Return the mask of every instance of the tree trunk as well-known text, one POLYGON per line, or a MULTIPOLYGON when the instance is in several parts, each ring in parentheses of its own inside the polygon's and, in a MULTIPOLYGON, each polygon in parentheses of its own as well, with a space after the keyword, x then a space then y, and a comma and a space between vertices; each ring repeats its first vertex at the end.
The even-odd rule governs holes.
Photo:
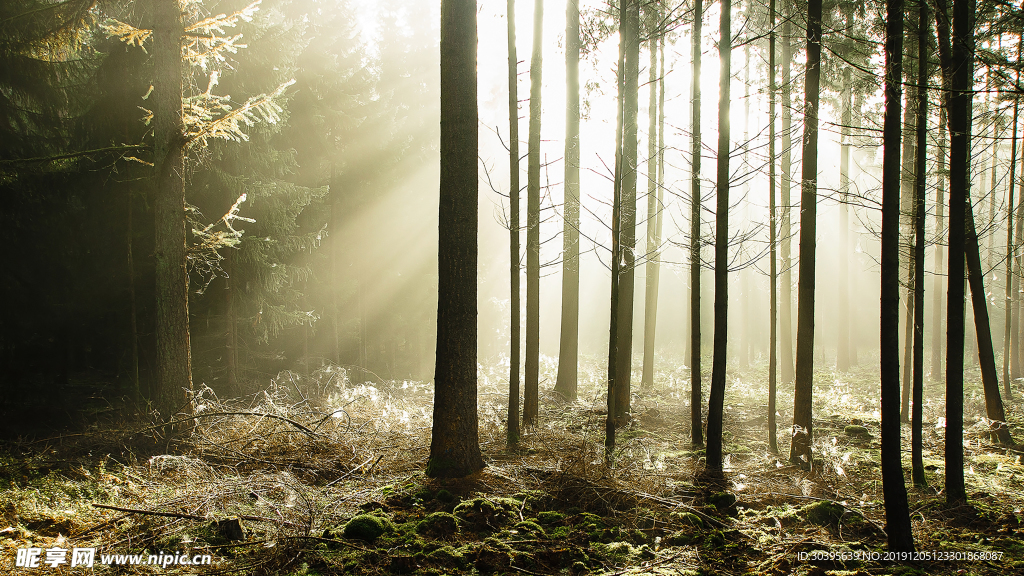
POLYGON ((656 38, 652 36, 649 40, 650 64, 649 75, 648 174, 647 199, 647 233, 645 289, 644 347, 641 390, 651 390, 654 386, 654 359, 660 266, 659 257, 660 236, 657 224, 660 220, 661 206, 661 191, 658 185, 657 141, 658 129, 658 103, 657 94, 658 80, 657 69, 658 63, 656 38))
POLYGON ((530 90, 528 152, 527 218, 527 302, 525 368, 525 380, 523 421, 524 427, 537 425, 538 413, 539 380, 540 258, 540 165, 541 129, 543 0, 535 0, 534 7, 533 40, 530 73, 530 90))
POLYGON ((225 258, 225 271, 228 275, 225 279, 226 321, 226 344, 228 393, 233 396, 242 396, 238 384, 238 369, 237 314, 235 308, 235 287, 232 279, 234 254, 229 251, 225 258))
MULTIPOLYGON (((902 151, 901 190, 901 214, 900 233, 903 244, 906 248, 906 268, 902 279, 906 287, 905 304, 905 321, 903 325, 903 346, 901 404, 901 422, 910 423, 909 403, 912 381, 913 331, 915 280, 913 273, 915 267, 913 239, 915 218, 914 213, 916 122, 915 110, 917 105, 916 88, 917 71, 914 60, 910 58, 905 67, 905 79, 907 86, 905 101, 906 113, 904 117, 902 151)), ((911 36, 906 43, 909 52, 913 52, 916 45, 916 36, 911 36)), ((901 259, 905 255, 901 251, 901 259)))
POLYGON ((791 223, 792 149, 792 90, 791 67, 793 58, 791 17, 793 13, 793 0, 783 0, 782 49, 781 120, 782 142, 781 173, 781 198, 780 249, 781 271, 779 316, 780 314, 779 337, 781 371, 780 376, 783 383, 792 383, 795 377, 794 364, 792 318, 792 294, 791 223))
MULTIPOLYGON (((840 189, 839 222, 840 250, 838 282, 838 325, 836 370, 843 372, 848 371, 851 365, 849 351, 850 347, 849 280, 849 218, 848 211, 850 142, 852 119, 852 88, 851 67, 843 66, 840 173, 839 177, 840 189)), ((853 8, 845 11, 847 29, 853 29, 853 8)))
MULTIPOLYGON (((1018 197, 1016 212, 1016 227, 1014 236, 1013 267, 1016 273, 1012 275, 1015 286, 1013 293, 1011 324, 1011 337, 1013 341, 1011 348, 1011 379, 1015 380, 1021 376, 1021 363, 1020 359, 1022 342, 1021 333, 1020 310, 1022 302, 1020 294, 1020 288, 1022 273, 1021 249, 1024 238, 1024 178, 1021 178, 1021 191, 1018 197)), ((1019 36, 1018 49, 1018 61, 1020 58, 1024 34, 1019 36)), ((1021 172, 1024 177, 1024 146, 1022 146, 1021 172)), ((1015 153, 1012 160, 1014 166, 1018 160, 1015 153)), ((1007 394, 1008 399, 1012 396, 1007 394)), ((1008 381, 1007 386, 1011 385, 1008 381)))
POLYGON ((732 40, 731 35, 731 0, 722 0, 721 10, 719 52, 720 66, 720 94, 718 110, 717 189, 715 253, 715 281, 713 365, 708 407, 706 466, 710 472, 721 473, 723 466, 723 439, 724 403, 728 341, 728 218, 730 185, 729 178, 730 143, 731 63, 732 40))
POLYGON ((131 355, 132 359, 131 372, 131 389, 129 395, 133 402, 138 403, 142 399, 139 372, 139 348, 138 343, 139 339, 138 332, 135 270, 133 252, 134 235, 133 228, 133 215, 134 211, 131 190, 129 187, 127 197, 127 236, 126 240, 127 256, 127 271, 128 275, 131 355))
POLYGON ((624 62, 627 45, 624 30, 624 23, 627 19, 625 1, 620 6, 619 18, 620 26, 620 39, 618 59, 616 71, 617 79, 617 101, 614 174, 613 180, 612 217, 611 227, 612 241, 610 260, 611 273, 610 290, 610 314, 608 370, 607 410, 605 432, 606 462, 611 463, 613 459, 615 442, 617 386, 618 331, 619 280, 622 260, 620 240, 621 228, 622 147, 623 135, 625 88, 624 62))
POLYGON ((624 61, 623 125, 621 175, 621 213, 620 244, 623 262, 619 283, 618 357, 616 363, 616 419, 625 419, 630 411, 632 342, 635 264, 637 188, 637 161, 638 155, 637 126, 639 59, 639 0, 624 1, 625 10, 621 26, 626 49, 624 61))
MULTIPOLYGON (((1014 217, 1013 208, 1015 197, 1016 169, 1017 130, 1019 111, 1019 98, 1015 98, 1011 128, 1012 129, 1007 214, 1007 237, 1005 287, 1005 304, 1003 350, 1003 370, 1004 394, 1007 400, 1012 398, 1011 378, 1016 378, 1019 371, 1018 358, 1014 358, 1011 352, 1013 319, 1015 278, 1013 269, 1014 225, 1014 217), (1011 369, 1011 360, 1015 360, 1011 369)), ((1018 61, 1021 54, 1021 43, 1019 39, 1018 48, 1018 61)), ((1017 83, 1019 84, 1020 75, 1018 70, 1017 75, 1017 83)))
POLYGON ((426 474, 430 477, 464 477, 485 467, 478 443, 477 382, 478 142, 477 84, 477 32, 475 0, 442 0, 440 33, 441 93, 440 182, 438 267, 438 300, 434 406, 430 453, 426 474))
POLYGON ((181 38, 184 33, 181 13, 176 0, 155 0, 153 42, 155 74, 155 108, 154 113, 156 189, 154 199, 155 229, 155 252, 157 377, 154 400, 166 417, 172 416, 171 412, 183 406, 187 397, 181 390, 192 390, 188 305, 188 282, 186 258, 185 202, 184 187, 184 128, 182 114, 182 75, 181 38))
POLYGON ((929 23, 926 2, 921 2, 919 6, 918 47, 918 61, 916 121, 915 198, 914 214, 915 218, 915 239, 914 270, 915 286, 914 301, 920 304, 915 307, 914 324, 913 369, 912 438, 912 475, 914 486, 926 486, 923 459, 923 378, 924 324, 924 259, 926 208, 925 201, 926 185, 927 133, 928 103, 927 82, 929 74, 928 66, 929 23))
POLYGON ((511 295, 510 328, 510 366, 507 427, 507 444, 512 447, 518 444, 520 436, 520 384, 521 304, 520 281, 521 268, 520 261, 520 180, 518 82, 518 62, 516 46, 515 19, 515 0, 507 0, 507 26, 509 105, 510 212, 509 230, 510 234, 510 273, 511 295))
POLYGON ((775 0, 769 0, 769 55, 768 66, 769 90, 769 207, 770 289, 769 371, 767 419, 769 450, 774 454, 778 453, 776 409, 777 399, 777 331, 778 301, 778 276, 776 256, 776 177, 775 120, 776 98, 776 52, 775 47, 776 5, 775 0))
POLYGON ((801 211, 799 243, 800 259, 798 293, 798 316, 796 368, 794 394, 794 430, 790 456, 792 462, 812 467, 811 443, 813 435, 812 415, 815 289, 817 161, 818 153, 818 124, 820 85, 821 41, 821 22, 822 0, 811 0, 808 4, 807 51, 807 64, 805 74, 805 110, 802 159, 801 211))
POLYGON ((691 195, 689 272, 690 276, 690 344, 691 398, 691 442, 695 445, 703 445, 701 362, 701 291, 700 234, 701 190, 700 181, 701 159, 701 89, 699 79, 701 75, 701 37, 703 13, 703 0, 694 0, 694 17, 692 41, 691 128, 691 195))
POLYGON ((963 429, 964 311, 964 298, 966 205, 970 183, 970 136, 972 112, 973 66, 973 28, 974 0, 955 0, 953 8, 953 39, 950 47, 949 20, 946 11, 946 0, 937 0, 937 26, 941 59, 945 75, 949 78, 951 90, 947 102, 947 115, 950 138, 949 224, 948 241, 949 252, 947 306, 945 467, 947 503, 953 505, 967 501, 964 478, 963 429))
POLYGON ((883 163, 883 182, 880 325, 881 413, 881 461, 883 481, 883 493, 887 524, 886 529, 889 551, 912 551, 914 546, 901 461, 899 407, 900 379, 898 323, 899 312, 900 150, 900 97, 902 74, 903 0, 887 0, 885 60, 886 61, 883 163))
POLYGON ((579 287, 580 283, 579 256, 580 195, 580 126, 579 113, 580 89, 579 85, 580 27, 578 0, 567 0, 566 14, 566 135, 564 158, 564 207, 562 309, 558 369, 555 392, 569 400, 576 400, 578 384, 579 287))
MULTIPOLYGON (((939 379, 942 372, 942 349, 943 323, 942 306, 944 293, 942 289, 943 276, 941 272, 943 268, 943 237, 945 198, 945 187, 947 178, 946 165, 946 136, 947 132, 946 111, 946 104, 941 104, 939 112, 937 163, 936 174, 937 178, 935 240, 935 256, 933 288, 933 315, 931 365, 931 375, 934 380, 939 379)), ((943 86, 947 88, 947 83, 944 79, 943 86)))

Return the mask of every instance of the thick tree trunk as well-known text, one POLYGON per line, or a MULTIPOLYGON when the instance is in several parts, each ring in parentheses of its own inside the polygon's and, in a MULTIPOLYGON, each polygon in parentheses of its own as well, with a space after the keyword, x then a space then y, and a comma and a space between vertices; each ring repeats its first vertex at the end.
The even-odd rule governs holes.
POLYGON ((543 0, 535 0, 534 8, 533 39, 530 73, 530 90, 528 152, 527 217, 527 296, 525 368, 525 380, 523 422, 524 426, 535 426, 538 422, 539 379, 540 259, 540 173, 542 70, 542 44, 543 0))
POLYGON ((509 229, 510 233, 510 274, 511 296, 510 333, 510 368, 507 425, 507 444, 512 447, 518 444, 520 436, 520 375, 521 303, 520 280, 521 270, 520 257, 520 190, 518 76, 518 60, 516 47, 515 18, 515 0, 507 0, 508 94, 509 113, 510 207, 509 229))
POLYGON ((718 111, 717 190, 715 252, 715 284, 713 358, 712 376, 709 393, 707 432, 706 465, 708 471, 721 473, 723 466, 723 432, 728 340, 728 220, 730 182, 729 162, 730 158, 731 58, 732 45, 731 30, 731 0, 722 0, 721 10, 719 52, 720 68, 720 93, 718 111))
POLYGON ((651 390, 654 386, 654 359, 658 298, 658 288, 660 269, 659 255, 660 238, 658 226, 661 210, 661 191, 658 185, 657 141, 658 129, 658 106, 657 89, 659 85, 657 71, 658 62, 656 37, 649 39, 650 64, 649 71, 648 177, 647 194, 647 244, 646 251, 644 341, 641 390, 651 390))
POLYGON ((926 486, 923 459, 923 367, 924 339, 924 259, 926 208, 925 204, 926 182, 928 96, 927 92, 929 25, 927 5, 924 1, 919 5, 918 48, 918 63, 916 120, 915 199, 914 213, 915 219, 915 239, 914 270, 915 286, 914 301, 920 303, 915 308, 914 322, 912 432, 912 478, 916 486, 926 486))
POLYGON ((882 221, 880 325, 881 411, 881 459, 883 482, 883 493, 887 525, 888 546, 890 551, 912 551, 914 547, 906 491, 901 463, 899 407, 900 379, 898 324, 899 306, 900 142, 900 95, 902 76, 903 0, 888 0, 886 20, 886 61, 883 166, 883 198, 882 221))
POLYGON ((576 400, 578 385, 578 350, 580 273, 579 262, 580 188, 580 121, 579 117, 580 101, 579 69, 580 49, 580 24, 578 0, 566 0, 566 135, 564 155, 564 210, 562 302, 559 361, 555 392, 569 400, 576 400))
POLYGON ((947 102, 947 115, 950 138, 949 224, 948 241, 949 252, 947 306, 945 468, 947 501, 952 505, 967 501, 964 477, 963 430, 964 297, 966 210, 970 184, 970 139, 973 93, 973 28, 974 0, 955 0, 952 14, 953 36, 951 46, 946 0, 937 0, 937 24, 940 53, 945 75, 949 78, 951 90, 947 102))
MULTIPOLYGON (((942 288, 943 278, 943 245, 945 241, 943 231, 944 227, 945 189, 947 179, 946 166, 946 136, 947 132, 946 111, 946 106, 944 102, 940 107, 939 114, 937 161, 936 178, 937 176, 935 240, 935 254, 933 290, 933 314, 931 364, 931 378, 937 380, 941 377, 943 360, 942 355, 943 320, 942 309, 944 292, 942 288)), ((948 82, 944 79, 943 87, 948 89, 948 82)))
POLYGON ((769 228, 770 268, 769 345, 769 371, 767 421, 769 450, 774 454, 778 454, 777 429, 777 380, 778 376, 777 341, 778 295, 778 276, 776 256, 776 171, 775 124, 776 102, 776 52, 775 48, 776 4, 775 0, 769 0, 769 57, 768 64, 769 92, 769 228))
POLYGON ((812 467, 811 443, 813 436, 812 410, 813 376, 816 240, 818 128, 821 50, 821 22, 822 0, 811 0, 808 5, 807 50, 807 64, 805 74, 805 111, 802 156, 801 215, 800 224, 797 349, 794 395, 794 430, 790 456, 792 462, 812 467))
POLYGON ((618 357, 616 363, 616 418, 623 420, 631 410, 631 363, 632 357, 636 230, 638 134, 637 119, 638 104, 639 50, 639 0, 626 0, 623 4, 625 9, 621 26, 626 49, 624 56, 623 128, 621 162, 621 216, 620 241, 623 263, 619 279, 618 357))
POLYGON ((485 467, 479 448, 477 406, 477 327, 478 191, 477 33, 475 0, 442 0, 440 33, 441 93, 440 181, 438 267, 438 313, 433 418, 430 453, 426 474, 430 477, 464 477, 485 467))
POLYGON ((703 8, 702 0, 694 0, 694 19, 692 39, 691 128, 691 194, 689 263, 690 285, 690 344, 691 398, 691 442, 695 445, 703 445, 701 361, 701 312, 700 249, 701 193, 700 178, 702 146, 701 135, 701 90, 700 83, 702 58, 701 43, 703 8))
POLYGON ((182 74, 181 41, 183 33, 182 15, 176 0, 154 0, 154 23, 153 42, 155 74, 155 193, 154 198, 155 238, 157 382, 153 399, 166 417, 185 404, 186 396, 182 390, 192 390, 188 305, 188 281, 186 259, 184 172, 184 130, 182 114, 182 74))
POLYGON ((793 55, 791 18, 793 13, 792 0, 783 0, 782 49, 781 119, 782 143, 781 172, 781 196, 780 251, 781 269, 779 313, 780 317, 779 338, 781 373, 781 381, 788 384, 793 382, 795 377, 794 363, 792 319, 792 270, 791 247, 792 232, 791 228, 792 148, 792 87, 791 70, 793 55))

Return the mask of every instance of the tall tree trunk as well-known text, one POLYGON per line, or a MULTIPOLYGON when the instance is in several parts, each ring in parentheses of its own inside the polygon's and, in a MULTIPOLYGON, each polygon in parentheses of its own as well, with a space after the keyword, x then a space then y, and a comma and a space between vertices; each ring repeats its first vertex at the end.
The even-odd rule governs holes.
POLYGON ((532 426, 538 424, 539 376, 540 261, 540 173, 542 70, 542 46, 543 0, 534 0, 533 40, 530 73, 530 90, 528 152, 527 217, 527 296, 524 405, 523 414, 523 426, 532 426))
MULTIPOLYGON (((902 242, 906 249, 905 256, 906 267, 902 280, 906 286, 905 301, 905 321, 903 325, 903 346, 901 404, 901 422, 910 423, 909 403, 912 381, 913 330, 915 281, 913 271, 915 267, 913 239, 914 231, 915 150, 916 142, 916 115, 915 111, 917 104, 916 88, 917 68, 913 58, 909 58, 904 70, 907 87, 905 98, 906 113, 904 117, 902 151, 901 192, 901 216, 900 231, 902 242)), ((913 53, 916 46, 916 36, 910 36, 906 44, 909 52, 913 53)))
MULTIPOLYGON (((647 195, 647 244, 646 251, 644 341, 641 390, 652 390, 654 385, 654 359, 658 298, 658 288, 660 269, 659 255, 660 238, 658 228, 661 210, 661 191, 658 185, 657 139, 658 133, 658 108, 657 89, 659 85, 657 71, 658 64, 657 49, 657 39, 653 35, 649 40, 650 65, 649 72, 648 176, 647 195)), ((652 25, 648 28, 653 31, 659 14, 652 10, 652 25)))
POLYGON ((225 258, 225 271, 227 275, 225 282, 225 289, 226 311, 225 315, 226 325, 226 344, 228 393, 234 396, 242 396, 238 383, 238 370, 237 313, 235 307, 235 286, 232 278, 234 255, 229 251, 225 258))
POLYGON ((689 264, 690 284, 690 344, 691 398, 691 442, 695 445, 703 445, 701 362, 701 294, 700 231, 701 193, 700 178, 702 146, 701 135, 701 89, 700 84, 702 56, 701 45, 703 10, 702 0, 694 0, 694 18, 692 38, 691 131, 691 195, 689 264))
POLYGON ((181 11, 176 0, 154 0, 154 21, 153 42, 155 74, 155 199, 154 203, 155 225, 155 252, 157 377, 155 401, 167 418, 170 412, 181 407, 187 398, 181 389, 192 390, 188 305, 188 281, 186 259, 184 172, 184 128, 182 114, 182 74, 181 39, 184 34, 181 11))
MULTIPOLYGON (((933 289, 933 315, 931 365, 931 375, 934 380, 939 379, 942 372, 942 351, 943 321, 942 308, 944 291, 942 289, 943 276, 941 272, 943 268, 943 245, 945 241, 943 237, 945 198, 945 188, 947 179, 946 166, 946 138, 947 130, 945 96, 943 96, 943 104, 939 106, 939 115, 937 161, 936 178, 937 176, 936 195, 935 253, 933 289)), ((948 83, 944 75, 943 87, 948 89, 948 83)), ((948 94, 948 90, 944 90, 944 94, 948 94)))
POLYGON ((915 224, 914 284, 915 288, 914 299, 919 305, 915 307, 914 322, 912 430, 912 479, 916 486, 926 486, 923 459, 923 374, 924 332, 924 265, 926 208, 925 204, 926 180, 928 97, 927 84, 929 75, 928 66, 929 20, 927 2, 921 1, 919 5, 917 98, 916 115, 915 204, 914 208, 915 224))
POLYGON ((890 551, 912 551, 914 547, 906 491, 901 463, 899 404, 900 383, 899 376, 899 339, 897 331, 899 318, 900 171, 900 96, 902 76, 903 0, 887 0, 885 53, 886 59, 883 164, 883 200, 882 221, 880 327, 881 411, 881 459, 888 545, 890 551))
POLYGON ((792 169, 792 88, 791 69, 793 56, 792 33, 793 0, 783 0, 782 36, 781 130, 782 134, 781 181, 781 198, 780 249, 781 271, 779 316, 780 314, 779 337, 781 371, 780 376, 783 383, 792 383, 795 377, 793 344, 792 313, 791 205, 792 169))
POLYGON ((131 370, 131 389, 129 395, 133 402, 138 403, 142 399, 139 374, 139 357, 137 311, 134 258, 133 253, 134 234, 133 227, 133 201, 130 187, 127 194, 127 236, 126 240, 129 301, 131 352, 132 361, 131 370))
MULTIPOLYGON (((843 66, 840 173, 839 177, 840 189, 839 222, 840 250, 838 282, 838 325, 836 370, 845 372, 849 370, 851 365, 849 352, 850 346, 849 263, 850 258, 849 241, 849 217, 848 213, 850 142, 852 119, 852 88, 851 67, 843 66)), ((846 11, 846 28, 852 30, 853 7, 846 11)))
POLYGON ((798 286, 798 316, 796 368, 794 394, 794 430, 790 458, 792 462, 812 467, 811 443, 813 435, 812 415, 816 242, 816 211, 819 97, 820 93, 821 31, 822 0, 811 0, 808 4, 807 51, 807 64, 805 72, 805 111, 802 156, 801 212, 799 241, 800 259, 798 286))
POLYGON ((440 69, 441 109, 437 335, 433 417, 430 454, 425 474, 430 477, 464 477, 485 467, 478 440, 477 389, 478 143, 477 72, 477 32, 475 0, 442 0, 440 34, 440 69))
POLYGON ((706 466, 709 471, 720 473, 723 467, 723 446, 724 400, 726 380, 728 337, 728 218, 730 185, 729 178, 730 145, 731 63, 732 40, 731 35, 731 0, 722 0, 721 10, 719 52, 720 68, 720 93, 718 111, 717 189, 715 253, 715 285, 713 355, 712 376, 709 393, 707 432, 706 466))
POLYGON ((507 0, 508 97, 509 113, 510 219, 509 223, 510 239, 510 276, 511 292, 510 343, 510 367, 507 422, 507 444, 512 447, 518 444, 520 436, 520 375, 521 303, 520 280, 521 270, 520 257, 520 177, 518 83, 518 61, 516 45, 515 0, 507 0))
POLYGON ((623 420, 630 411, 633 312, 634 296, 637 194, 638 125, 637 127, 639 60, 639 0, 628 0, 623 3, 626 11, 623 15, 623 40, 626 44, 624 64, 623 123, 621 177, 621 213, 620 244, 622 251, 623 264, 619 280, 618 358, 616 362, 616 417, 623 420))
POLYGON ((951 90, 947 99, 947 115, 950 138, 949 222, 948 239, 949 254, 947 304, 946 389, 945 467, 947 500, 951 505, 966 502, 966 489, 964 480, 963 427, 964 313, 965 296, 964 292, 966 212, 970 183, 970 137, 972 113, 974 0, 954 0, 952 20, 952 42, 950 47, 949 20, 945 0, 937 0, 937 25, 941 60, 945 75, 949 78, 951 90))
POLYGON ((619 284, 622 256, 622 251, 620 242, 621 228, 622 147, 623 135, 625 88, 625 57, 627 45, 624 23, 627 19, 625 1, 620 4, 619 19, 620 38, 618 60, 616 69, 617 83, 617 98, 614 171, 613 180, 612 219, 611 225, 612 241, 610 260, 611 273, 610 290, 610 312, 608 372, 607 409, 605 432, 605 456, 608 463, 613 461, 617 410, 616 406, 617 394, 618 329, 619 316, 618 311, 620 297, 619 284))
MULTIPOLYGON (((1021 376, 1021 363, 1020 359, 1022 339, 1021 334, 1020 309, 1022 301, 1020 294, 1020 289, 1022 273, 1021 248, 1024 237, 1024 178, 1021 178, 1021 191, 1017 200, 1015 230, 1013 246, 1013 269, 1016 273, 1012 275, 1014 284, 1011 323, 1011 338, 1013 342, 1011 346, 1011 379, 1015 380, 1021 376)), ((1018 45, 1018 61, 1020 59, 1024 34, 1020 34, 1018 45)), ((1024 146, 1022 146, 1021 173, 1024 177, 1024 146)), ((1018 160, 1015 153, 1011 162, 1015 165, 1018 160)), ((1006 398, 1012 397, 1008 393, 1006 398)), ((1009 209, 1013 209, 1012 205, 1009 209)))
POLYGON ((580 103, 579 66, 581 44, 578 0, 567 0, 566 13, 566 133, 564 156, 564 207, 562 309, 558 369, 555 392, 569 400, 576 400, 578 385, 578 371, 579 292, 580 280, 579 257, 580 196, 580 124, 579 113, 580 103))
MULTIPOLYGON (((755 332, 757 323, 753 321, 754 314, 750 311, 753 299, 753 289, 749 267, 743 267, 739 272, 741 283, 741 322, 738 327, 741 331, 740 349, 738 357, 740 365, 748 368, 756 354, 754 350, 756 336, 755 332)), ((745 173, 750 170, 749 158, 750 120, 750 67, 750 42, 745 42, 743 48, 743 95, 744 117, 743 125, 741 171, 745 173)), ((750 23, 752 11, 751 0, 746 0, 743 7, 744 12, 745 26, 750 23)), ((750 202, 744 202, 743 221, 746 225, 750 220, 750 202)), ((742 189, 742 197, 746 198, 750 190, 749 182, 745 182, 742 189)), ((741 240, 740 251, 744 252, 744 246, 741 240)))
POLYGON ((769 211, 770 261, 769 358, 768 411, 767 418, 769 450, 774 454, 778 453, 776 410, 777 398, 777 328, 778 306, 778 276, 776 256, 776 173, 775 124, 776 102, 776 52, 775 48, 776 6, 775 0, 769 0, 769 54, 768 67, 769 89, 769 211))
MULTIPOLYGON (((1016 378, 1019 371, 1019 358, 1014 358, 1011 352, 1014 319, 1012 313, 1015 308, 1014 290, 1016 281, 1013 269, 1014 225, 1014 209, 1016 177, 1017 130, 1019 111, 1019 98, 1015 98, 1014 103, 1011 130, 1011 146, 1007 212, 1007 237, 1005 287, 1005 305, 1003 347, 1003 376, 1004 388, 1003 392, 1007 400, 1012 398, 1011 378, 1016 378)), ((1018 48, 1018 61, 1021 54, 1021 43, 1019 39, 1018 48)), ((1020 84, 1020 74, 1018 69, 1017 74, 1017 83, 1020 84)))

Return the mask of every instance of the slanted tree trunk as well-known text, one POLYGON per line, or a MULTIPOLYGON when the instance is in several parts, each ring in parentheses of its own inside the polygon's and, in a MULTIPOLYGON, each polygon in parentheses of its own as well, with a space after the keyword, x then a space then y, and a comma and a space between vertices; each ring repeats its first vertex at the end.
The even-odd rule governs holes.
POLYGON ((177 0, 154 0, 154 25, 153 38, 155 86, 154 94, 155 174, 154 214, 155 222, 156 348, 157 368, 156 391, 152 398, 166 417, 185 404, 186 397, 182 390, 192 390, 188 303, 188 279, 186 261, 186 247, 184 177, 184 150, 185 142, 182 112, 182 74, 181 39, 184 32, 181 12, 177 0))
POLYGON ((881 459, 888 545, 890 551, 912 551, 914 546, 901 461, 899 407, 900 379, 898 323, 899 305, 900 143, 900 95, 902 78, 903 0, 887 0, 885 52, 885 105, 883 135, 883 194, 882 219, 880 327, 881 410, 881 459))
POLYGON ((927 82, 929 74, 928 65, 929 24, 927 2, 921 1, 919 5, 918 48, 918 64, 916 120, 915 199, 914 215, 915 219, 915 239, 914 270, 915 286, 914 301, 919 303, 914 312, 913 377, 912 432, 912 478, 916 486, 926 486, 923 461, 923 367, 924 339, 924 257, 926 208, 925 203, 926 183, 927 135, 928 101, 927 82))
MULTIPOLYGON (((648 40, 650 57, 649 78, 648 172, 647 213, 647 245, 646 252, 644 342, 641 390, 651 390, 654 386, 654 359, 660 267, 659 259, 660 235, 658 228, 661 211, 661 191, 658 185, 658 111, 658 72, 657 39, 653 37, 648 40)), ((656 24, 658 12, 652 11, 653 16, 651 20, 656 24)), ((654 24, 648 28, 654 30, 654 24)))
POLYGON ((807 49, 807 64, 805 74, 805 111, 802 156, 801 215, 800 224, 800 259, 798 293, 798 316, 796 368, 794 394, 794 430, 790 461, 812 467, 811 443, 813 435, 812 412, 813 378, 816 234, 816 211, 818 139, 818 124, 820 85, 821 41, 821 22, 822 0, 810 0, 808 6, 807 49))
POLYGON ((624 0, 623 5, 626 11, 622 14, 623 40, 626 44, 624 64, 623 123, 621 177, 621 214, 620 243, 623 261, 619 282, 618 357, 616 363, 616 417, 622 421, 630 412, 632 341, 635 265, 637 188, 638 128, 637 124, 639 61, 639 0, 624 0))
POLYGON ((951 47, 949 21, 945 0, 937 0, 937 25, 940 54, 944 74, 948 77, 951 90, 947 99, 947 115, 950 138, 949 222, 948 241, 949 254, 947 304, 945 469, 947 502, 954 506, 966 501, 966 489, 964 480, 963 427, 964 312, 964 296, 966 212, 970 182, 970 139, 973 93, 973 0, 954 0, 952 19, 953 35, 951 47))
POLYGON ((719 52, 720 66, 720 94, 718 110, 717 190, 715 253, 715 285, 713 355, 712 379, 709 392, 706 459, 707 470, 714 473, 721 473, 723 466, 723 446, 724 400, 726 381, 726 366, 728 343, 728 221, 730 181, 729 162, 730 158, 731 58, 732 45, 731 30, 731 0, 722 0, 721 10, 719 52))
POLYGON ((610 260, 611 275, 610 316, 608 366, 607 410, 605 432, 605 456, 607 464, 612 462, 614 454, 617 406, 617 379, 619 302, 620 296, 619 283, 622 255, 620 240, 621 230, 622 143, 623 135, 625 88, 625 56, 627 49, 627 43, 624 22, 628 20, 626 3, 622 2, 619 10, 620 38, 618 60, 616 71, 617 79, 617 100, 614 173, 613 181, 612 216, 611 228, 612 240, 610 260))
POLYGON ((780 250, 781 270, 779 315, 780 313, 779 338, 781 371, 780 375, 783 383, 792 383, 795 377, 794 364, 792 318, 792 273, 791 244, 792 232, 791 227, 792 147, 792 87, 791 70, 793 55, 791 18, 793 13, 793 0, 783 0, 782 41, 781 125, 782 137, 781 178, 781 197, 780 250))
MULTIPOLYGON (((931 373, 932 379, 938 380, 942 373, 942 353, 943 321, 942 308, 944 291, 942 290, 943 276, 943 245, 945 241, 943 233, 944 226, 945 188, 947 179, 946 162, 946 136, 947 132, 946 111, 946 106, 944 102, 940 107, 939 114, 937 161, 937 167, 935 245, 935 256, 933 288, 933 315, 931 365, 931 373)), ((943 83, 944 89, 948 87, 948 83, 944 78, 943 83)), ((944 94, 948 94, 948 90, 944 90, 944 94)), ((943 103, 947 97, 943 96, 943 103)))
POLYGON ((464 477, 485 467, 478 440, 477 393, 477 292, 478 176, 477 41, 476 0, 442 0, 441 11, 440 69, 441 109, 437 334, 433 418, 430 454, 425 474, 430 477, 464 477))
POLYGON ((541 128, 543 0, 535 0, 534 9, 533 38, 530 78, 529 132, 528 138, 527 231, 527 299, 525 381, 523 419, 524 426, 536 426, 538 417, 539 384, 540 254, 540 167, 541 128))
POLYGON ((776 168, 775 127, 776 93, 776 52, 775 48, 776 4, 775 0, 769 0, 769 55, 768 64, 769 92, 769 210, 770 290, 769 371, 767 419, 769 450, 774 454, 778 453, 776 412, 778 367, 777 350, 778 286, 778 276, 776 256, 776 168))
POLYGON ((580 24, 578 0, 566 0, 566 135, 564 157, 564 210, 563 248, 562 309, 558 369, 555 392, 569 400, 576 400, 578 385, 578 372, 579 293, 580 285, 579 250, 580 200, 580 120, 579 116, 580 102, 579 68, 580 50, 580 24))
POLYGON ((703 445, 701 361, 701 313, 700 248, 701 195, 700 176, 702 147, 701 134, 701 88, 698 80, 701 76, 701 42, 703 11, 703 0, 694 0, 694 16, 692 44, 691 123, 691 193, 689 271, 690 277, 690 344, 691 398, 691 442, 695 445, 703 445))
POLYGON ((518 82, 518 61, 516 45, 515 8, 515 0, 507 0, 508 92, 510 134, 509 139, 510 180, 510 217, 509 221, 510 245, 511 312, 510 323, 510 370, 508 403, 507 444, 512 447, 518 444, 520 436, 520 372, 521 304, 520 281, 521 268, 520 261, 520 180, 518 82))

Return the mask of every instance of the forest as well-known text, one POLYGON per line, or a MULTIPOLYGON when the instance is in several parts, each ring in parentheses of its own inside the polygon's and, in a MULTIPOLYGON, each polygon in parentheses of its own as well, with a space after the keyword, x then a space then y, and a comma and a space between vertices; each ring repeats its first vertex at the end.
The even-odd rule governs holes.
POLYGON ((0 574, 336 574, 918 576, 1024 574, 1024 409, 1024 110, 1024 4, 999 0, 375 0, 19 0, 0 3, 0 241, 6 261, 0 291, 0 574))

